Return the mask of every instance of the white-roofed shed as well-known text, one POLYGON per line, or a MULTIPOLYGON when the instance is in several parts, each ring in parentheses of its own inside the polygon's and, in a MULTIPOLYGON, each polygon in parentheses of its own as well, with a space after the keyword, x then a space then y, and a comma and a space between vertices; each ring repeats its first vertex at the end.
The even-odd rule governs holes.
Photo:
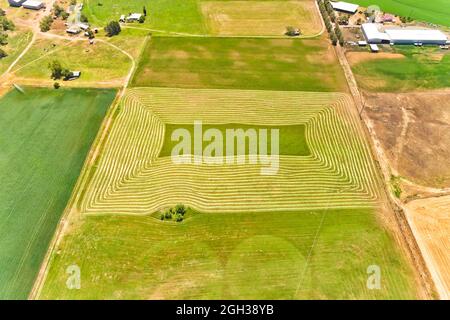
POLYGON ((359 5, 351 3, 339 1, 337 2, 330 2, 334 10, 350 13, 356 13, 359 7, 359 5))

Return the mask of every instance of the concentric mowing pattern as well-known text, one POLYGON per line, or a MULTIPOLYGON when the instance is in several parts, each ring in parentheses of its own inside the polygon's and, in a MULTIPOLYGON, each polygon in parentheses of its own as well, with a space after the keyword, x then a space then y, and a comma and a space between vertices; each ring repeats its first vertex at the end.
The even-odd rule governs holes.
POLYGON ((148 88, 136 88, 128 91, 121 104, 121 109, 113 127, 81 204, 82 212, 92 214, 112 213, 119 214, 147 214, 171 205, 182 203, 201 211, 216 212, 268 211, 334 208, 367 207, 375 205, 378 195, 378 189, 374 164, 357 119, 352 112, 352 100, 344 93, 278 92, 238 90, 148 88), (236 123, 274 126, 306 124, 306 139, 311 151, 311 156, 280 156, 280 167, 277 175, 265 176, 260 174, 261 165, 205 165, 173 164, 170 157, 157 157, 163 142, 165 123, 178 124, 192 124, 194 120, 201 120, 206 124, 236 123))

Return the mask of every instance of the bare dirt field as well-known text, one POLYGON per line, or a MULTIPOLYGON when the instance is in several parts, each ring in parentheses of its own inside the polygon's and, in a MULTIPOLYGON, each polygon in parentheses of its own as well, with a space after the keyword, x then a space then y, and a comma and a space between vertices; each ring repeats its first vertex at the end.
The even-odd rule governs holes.
POLYGON ((407 204, 406 214, 425 259, 438 291, 441 299, 450 299, 450 257, 448 249, 450 248, 450 240, 449 236, 450 232, 450 196, 416 200, 407 204))
POLYGON ((420 185, 437 188, 445 188, 450 186, 450 90, 434 91, 408 93, 364 93, 366 104, 365 111, 371 120, 391 165, 394 174, 420 185))
POLYGON ((346 56, 351 65, 354 65, 360 62, 382 59, 401 59, 405 57, 404 55, 397 53, 383 52, 379 52, 376 54, 369 52, 363 52, 351 51, 346 53, 346 56))

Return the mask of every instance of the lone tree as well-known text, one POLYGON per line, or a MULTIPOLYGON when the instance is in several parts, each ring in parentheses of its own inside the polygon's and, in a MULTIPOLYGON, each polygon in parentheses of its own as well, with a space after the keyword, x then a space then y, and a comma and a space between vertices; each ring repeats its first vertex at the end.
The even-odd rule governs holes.
POLYGON ((14 23, 10 20, 8 19, 4 16, 0 16, 0 30, 5 31, 14 31, 15 27, 14 23))
POLYGON ((62 78, 66 78, 70 75, 70 71, 67 69, 63 68, 60 62, 56 60, 55 60, 50 63, 49 64, 49 68, 51 71, 51 78, 55 80, 61 79, 62 78))
POLYGON ((105 28, 105 33, 106 31, 107 36, 111 37, 115 35, 117 35, 121 32, 121 28, 119 23, 116 21, 110 21, 105 28))
POLYGON ((84 23, 88 23, 88 18, 83 14, 81 14, 80 17, 80 22, 84 23))
POLYGON ((53 22, 53 19, 51 15, 48 15, 43 18, 40 23, 40 29, 42 32, 46 32, 49 31, 53 22))

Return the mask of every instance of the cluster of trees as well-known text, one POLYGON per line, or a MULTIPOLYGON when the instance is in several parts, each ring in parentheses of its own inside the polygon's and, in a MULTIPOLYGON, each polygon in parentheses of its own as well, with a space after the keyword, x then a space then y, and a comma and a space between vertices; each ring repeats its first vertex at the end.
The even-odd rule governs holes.
POLYGON ((413 18, 409 17, 410 16, 406 17, 400 16, 400 19, 402 23, 408 23, 413 21, 413 18))
POLYGON ((182 222, 187 211, 186 207, 181 204, 177 204, 174 208, 170 208, 160 215, 160 220, 174 220, 177 222, 182 222))
POLYGON ((43 17, 41 21, 40 22, 40 28, 41 32, 45 32, 49 31, 53 22, 54 21, 52 16, 50 15, 43 17))
POLYGON ((72 72, 68 69, 63 67, 59 61, 55 60, 51 62, 50 62, 48 66, 51 72, 51 78, 54 80, 64 79, 65 80, 70 78, 73 76, 72 72))
POLYGON ((331 41, 334 46, 336 46, 338 42, 342 47, 344 44, 343 35, 341 31, 339 26, 338 19, 331 4, 329 0, 317 0, 321 14, 322 16, 331 41), (334 27, 332 26, 334 22, 334 27))
POLYGON ((109 37, 111 37, 115 35, 117 35, 121 32, 121 28, 119 22, 115 21, 110 21, 105 28, 106 35, 109 37))
POLYGON ((53 13, 56 18, 60 18, 64 20, 65 20, 69 17, 69 13, 65 11, 63 7, 62 7, 56 3, 54 3, 53 8, 53 13))
MULTIPOLYGON (((7 31, 14 31, 15 27, 14 23, 10 20, 6 18, 6 13, 4 10, 0 9, 0 46, 4 46, 8 44, 8 36, 7 31)), ((6 51, 1 48, 0 49, 0 58, 3 58, 7 56, 7 55, 6 51)))

